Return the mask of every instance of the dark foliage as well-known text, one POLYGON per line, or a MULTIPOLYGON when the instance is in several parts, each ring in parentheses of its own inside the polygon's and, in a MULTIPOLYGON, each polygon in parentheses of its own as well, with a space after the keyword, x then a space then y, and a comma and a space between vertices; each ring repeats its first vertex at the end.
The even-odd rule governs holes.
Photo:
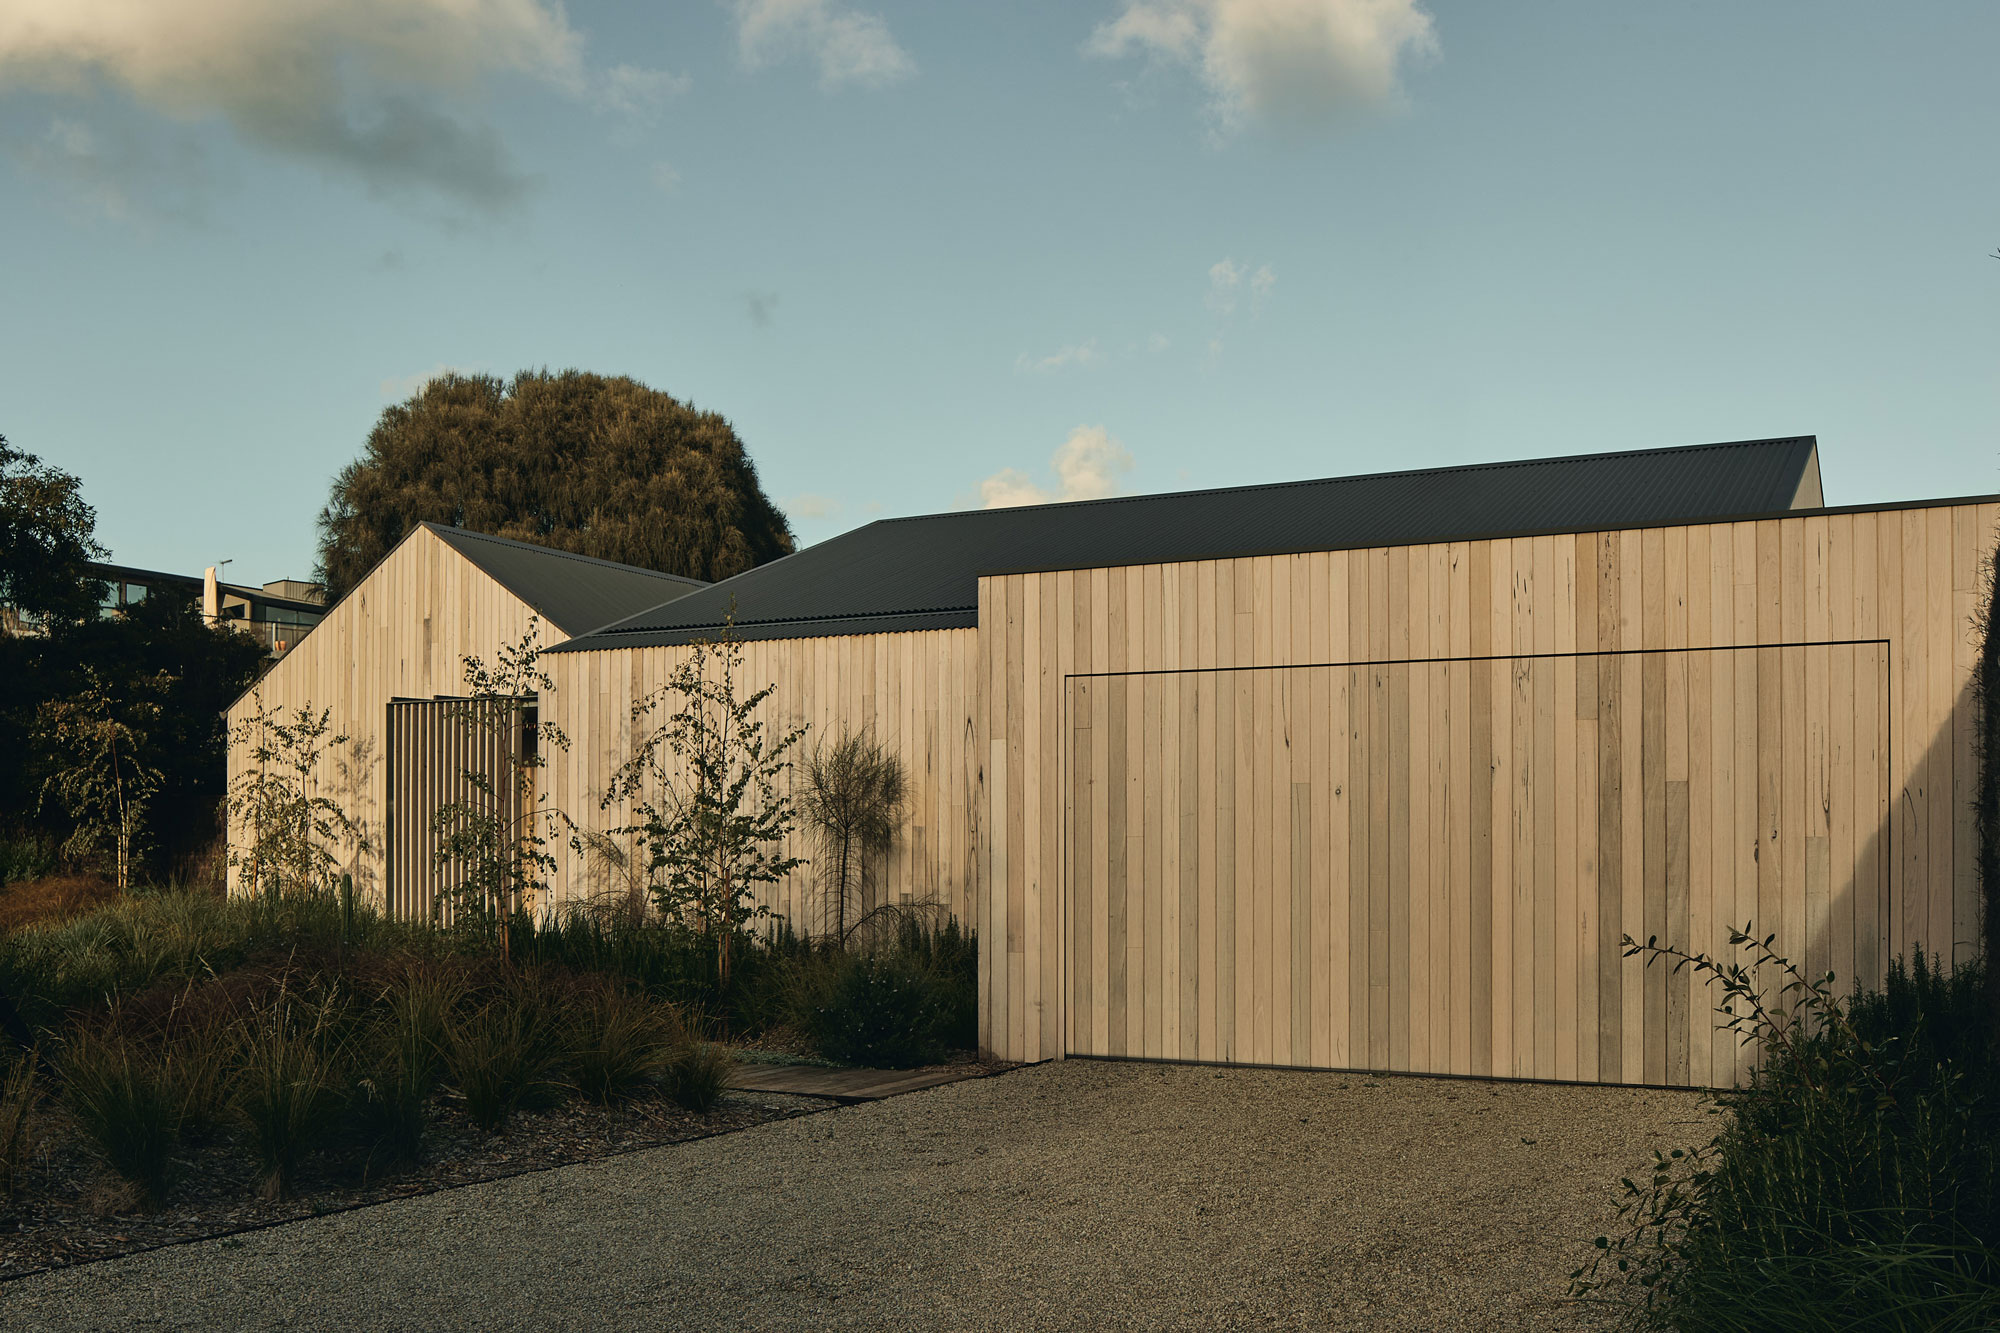
POLYGON ((75 696, 92 676, 125 708, 143 704, 158 711, 144 728, 139 760, 163 776, 147 815, 157 871, 185 863, 216 838, 226 785, 224 709, 254 681, 267 659, 250 637, 204 624, 193 605, 164 595, 138 603, 120 615, 52 625, 50 634, 25 637, 0 636, 0 676, 10 687, 0 694, 0 749, 22 760, 0 766, 0 809, 21 813, 20 838, 66 837, 70 830, 55 804, 46 804, 36 817, 38 791, 53 759, 38 751, 36 719, 45 702, 75 696))
MULTIPOLYGON (((2000 961, 2000 624, 1996 624, 1995 595, 2000 592, 2000 561, 1993 561, 1985 572, 1987 596, 1979 611, 1976 626, 1980 641, 1980 654, 1974 674, 1973 689, 1981 707, 1977 739, 1979 769, 1974 801, 1975 820, 1979 838, 1978 864, 1981 893, 1981 934, 1984 958, 2000 961)), ((1996 1060, 2000 1060, 2000 965, 1987 969, 1988 1031, 1996 1060)))
POLYGON ((0 606, 43 623, 75 621, 93 615, 105 587, 89 576, 84 563, 107 556, 94 537, 95 510, 82 499, 81 482, 74 476, 12 446, 0 435, 0 606))
POLYGON ((794 541, 784 516, 765 495, 747 453, 727 421, 631 380, 573 371, 522 372, 510 384, 492 376, 449 374, 433 380, 408 401, 383 411, 361 458, 339 473, 320 519, 319 574, 333 598, 352 587, 416 522, 432 521, 714 582, 792 551, 794 541))
POLYGON ((740 931, 727 984, 720 975, 718 953, 712 935, 656 918, 640 921, 623 914, 572 911, 550 921, 538 922, 524 914, 516 917, 512 929, 514 956, 525 965, 555 966, 578 972, 599 972, 629 979, 647 994, 670 1003, 707 1027, 741 1036, 756 1034, 785 1019, 781 990, 783 964, 808 948, 785 927, 764 938, 740 931))
POLYGON ((892 942, 853 952, 823 946, 790 964, 789 987, 794 1022, 823 1056, 838 1062, 898 1069, 936 1062, 975 1045, 977 1010, 976 956, 969 939, 953 923, 934 931, 915 921, 905 921, 892 942))
MULTIPOLYGON (((1768 952, 1768 942, 1747 941, 1766 977, 1783 976, 1779 1011, 1746 971, 1685 961, 1723 986, 1737 1010, 1729 1025, 1758 1041, 1761 1063, 1752 1085, 1722 1098, 1731 1119, 1707 1146, 1657 1156, 1649 1178, 1626 1182, 1625 1234, 1600 1239, 1601 1258, 1578 1276, 1578 1293, 1613 1302, 1635 1327, 1704 1332, 1985 1329, 2000 1323, 2000 1070, 1989 1054, 1982 969, 1939 970, 1921 956, 1892 966, 1884 991, 1841 1005, 1823 979, 1805 979, 1768 952)), ((1648 949, 1653 964, 1681 962, 1686 955, 1648 949)))

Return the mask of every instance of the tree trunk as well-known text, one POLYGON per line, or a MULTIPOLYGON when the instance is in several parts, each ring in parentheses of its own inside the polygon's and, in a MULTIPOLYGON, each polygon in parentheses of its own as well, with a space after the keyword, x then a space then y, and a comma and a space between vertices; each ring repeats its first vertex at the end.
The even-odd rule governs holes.
POLYGON ((840 836, 839 853, 837 860, 836 907, 837 937, 843 950, 847 943, 847 903, 849 872, 850 839, 844 831, 840 836))

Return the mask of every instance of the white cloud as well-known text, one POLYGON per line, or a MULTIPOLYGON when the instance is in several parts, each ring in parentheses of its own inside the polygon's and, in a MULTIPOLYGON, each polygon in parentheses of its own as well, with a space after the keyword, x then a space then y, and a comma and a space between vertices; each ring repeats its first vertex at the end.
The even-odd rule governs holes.
POLYGON ((190 121, 218 115, 246 142, 356 177, 378 192, 429 191, 489 213, 516 203, 531 186, 491 125, 462 109, 493 76, 523 76, 604 107, 640 112, 676 87, 674 78, 620 65, 600 80, 584 67, 583 41, 553 0, 21 0, 0 6, 0 85, 84 94, 109 86, 147 108, 190 121))
POLYGON ((734 0, 740 57, 747 68, 758 69, 802 56, 818 64, 821 86, 829 91, 849 84, 878 88, 914 74, 915 62, 897 42, 880 16, 846 8, 833 0, 734 0))
POLYGON ((785 502, 787 509, 795 516, 806 519, 818 519, 832 517, 838 514, 843 508, 842 502, 837 498, 814 493, 802 493, 791 497, 785 502))
POLYGON ((1050 460, 1058 483, 1054 489, 1044 489, 1020 469, 1006 468, 980 482, 979 505, 986 509, 1101 498, 1117 493, 1119 478, 1134 466, 1130 452, 1102 426, 1077 426, 1050 460))
POLYGON ((1212 311, 1227 320, 1236 315, 1244 293, 1248 293, 1251 314, 1258 313, 1275 286, 1275 273, 1267 263, 1252 271, 1247 264, 1240 264, 1228 256, 1209 268, 1207 303, 1212 311))
POLYGON ((1066 346, 1048 355, 1036 357, 1024 353, 1017 357, 1016 368, 1020 371, 1034 373, 1048 373, 1071 367, 1085 367, 1095 364, 1099 358, 1098 340, 1091 338, 1082 343, 1066 346))
POLYGON ((664 193, 671 193, 681 184, 681 177, 678 171, 669 163, 661 161, 654 163, 650 170, 650 175, 655 187, 664 193))
POLYGON ((450 374, 467 375, 478 373, 464 368, 440 362, 428 370, 405 376, 385 378, 379 385, 381 396, 386 400, 402 401, 417 395, 433 380, 450 374))
POLYGON ((1210 93, 1212 108, 1226 129, 1256 122, 1308 124, 1333 122, 1357 110, 1392 104, 1400 97, 1400 72, 1406 62, 1437 52, 1433 21, 1416 0, 1127 0, 1119 16, 1097 27, 1084 50, 1093 55, 1116 59, 1136 54, 1194 69, 1210 93))

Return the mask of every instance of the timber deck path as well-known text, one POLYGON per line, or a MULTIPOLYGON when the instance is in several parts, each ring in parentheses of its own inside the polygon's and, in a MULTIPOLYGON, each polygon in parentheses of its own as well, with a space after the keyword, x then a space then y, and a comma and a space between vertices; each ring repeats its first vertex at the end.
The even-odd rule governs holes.
POLYGON ((975 1066, 954 1066, 914 1070, 890 1070, 863 1068, 836 1068, 808 1065, 739 1064, 730 1076, 729 1087, 740 1090, 793 1094, 825 1098, 845 1104, 866 1102, 970 1078, 984 1077, 998 1070, 975 1066))

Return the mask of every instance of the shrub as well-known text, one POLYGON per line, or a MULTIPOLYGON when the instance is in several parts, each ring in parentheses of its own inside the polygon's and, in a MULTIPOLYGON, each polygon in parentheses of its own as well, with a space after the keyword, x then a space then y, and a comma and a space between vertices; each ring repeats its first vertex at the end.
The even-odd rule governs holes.
POLYGON ((566 1016, 569 1032, 569 1060, 577 1086, 590 1100, 605 1104, 662 1075, 675 1060, 682 1058, 689 1041, 676 1016, 665 1005, 634 993, 617 983, 604 983, 578 991, 566 1016))
POLYGON ((563 1049, 557 1013, 552 1012, 536 981, 524 977, 508 983, 453 1034, 446 1057, 449 1071, 474 1125, 491 1133, 500 1130, 515 1111, 550 1104, 561 1094, 563 1049))
POLYGON ((964 1050, 976 1047, 978 1037, 978 975, 976 939, 971 932, 963 930, 955 919, 947 919, 941 928, 933 927, 918 916, 906 916, 899 926, 896 946, 905 954, 921 960, 937 980, 943 1009, 941 1040, 951 1049, 964 1050))
POLYGON ((1598 1261, 1575 1275, 1574 1293, 1616 1304, 1632 1326, 1703 1333, 1707 1330, 1976 1329, 2000 1324, 2000 1080, 1986 1040, 1983 981, 1976 966, 1943 972, 1918 953, 1909 967, 1892 966, 1884 991, 1843 1005, 1831 992, 1831 977, 1809 980, 1762 942, 1738 933, 1734 940, 1777 985, 1777 996, 1761 995, 1750 970, 1648 946, 1627 949, 1704 974, 1724 987, 1731 1016, 1725 1025, 1760 1043, 1761 1064, 1750 1086, 1722 1097, 1732 1119, 1706 1147, 1658 1156, 1645 1182, 1626 1181, 1625 1233, 1600 1239, 1598 1261))
POLYGON ((730 1072, 734 1062, 723 1047, 705 1042, 691 1041, 683 1044, 673 1055, 665 1071, 663 1086, 669 1097, 682 1108, 706 1115, 715 1106, 726 1089, 730 1072))
POLYGON ((826 950, 798 971, 797 1024, 821 1054, 837 1062, 900 1068, 936 1062, 946 1057, 955 1008, 951 985, 919 955, 890 947, 850 954, 826 950))
POLYGON ((301 1159, 329 1133, 343 1105, 345 1051, 339 1033, 341 1021, 337 1001, 281 996, 277 1002, 249 1016, 242 1025, 240 1063, 235 1072, 235 1107, 249 1134, 250 1145, 259 1173, 259 1193, 268 1200, 286 1196, 301 1159))
POLYGON ((152 1210, 164 1200, 170 1181, 171 1155, 180 1127, 180 1103, 163 1054, 117 1032, 82 1029, 70 1036, 63 1058, 64 1099, 75 1120, 104 1162, 132 1188, 137 1206, 152 1210))

